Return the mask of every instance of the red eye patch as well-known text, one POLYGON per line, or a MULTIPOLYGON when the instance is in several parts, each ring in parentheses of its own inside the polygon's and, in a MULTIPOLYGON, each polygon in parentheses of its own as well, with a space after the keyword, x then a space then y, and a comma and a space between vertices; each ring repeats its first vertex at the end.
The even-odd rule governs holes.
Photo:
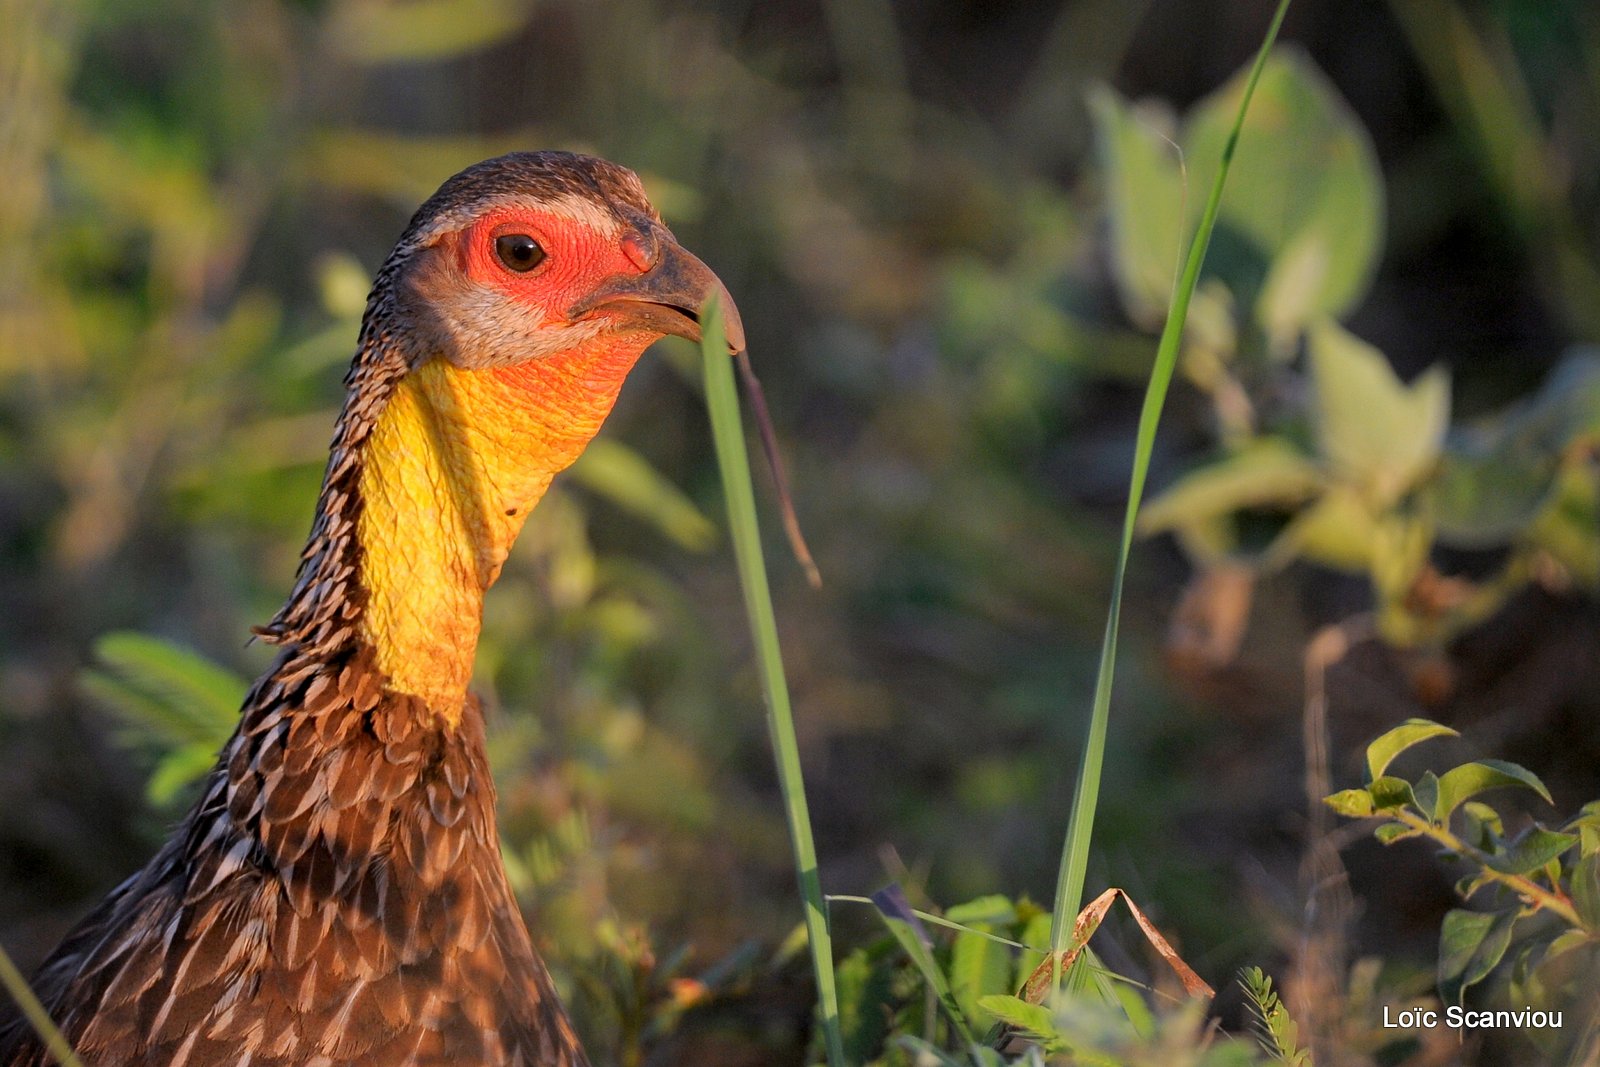
POLYGON ((457 247, 457 262, 462 272, 472 281, 501 291, 519 301, 536 303, 546 311, 547 318, 554 319, 605 280, 617 274, 649 269, 640 263, 654 262, 654 249, 630 237, 620 243, 579 220, 560 214, 525 208, 512 208, 488 213, 461 233, 457 247), (535 268, 522 272, 509 269, 497 251, 497 242, 503 237, 525 235, 537 243, 545 255, 535 268))

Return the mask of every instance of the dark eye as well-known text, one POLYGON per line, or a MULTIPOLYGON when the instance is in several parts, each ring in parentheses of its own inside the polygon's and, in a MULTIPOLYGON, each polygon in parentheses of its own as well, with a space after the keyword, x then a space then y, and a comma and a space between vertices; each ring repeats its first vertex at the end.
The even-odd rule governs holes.
POLYGON ((531 236, 524 234, 507 234, 496 239, 495 248, 497 256, 502 264, 509 270, 520 273, 528 272, 538 266, 546 257, 545 251, 531 236))

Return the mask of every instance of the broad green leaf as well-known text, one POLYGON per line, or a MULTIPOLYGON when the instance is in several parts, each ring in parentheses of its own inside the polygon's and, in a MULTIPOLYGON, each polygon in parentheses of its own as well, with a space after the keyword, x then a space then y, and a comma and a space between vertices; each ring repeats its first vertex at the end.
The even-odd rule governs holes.
POLYGON ((653 525, 683 548, 703 552, 716 542, 716 526, 702 514, 681 490, 632 449, 612 439, 601 437, 595 439, 570 469, 569 476, 592 491, 653 525))
MULTIPOLYGON (((984 995, 1010 992, 1011 962, 1008 948, 977 933, 963 932, 957 934, 951 951, 950 978, 952 993, 975 1028, 991 1026, 993 1020, 980 1007, 980 1000, 984 995)), ((980 924, 978 929, 988 932, 988 924, 980 924)))
POLYGON ((1008 1024, 1047 1041, 1056 1035, 1051 1011, 1043 1005, 1033 1004, 1015 996, 1000 994, 992 994, 981 998, 980 1005, 984 1010, 1008 1024))
POLYGON ((1371 793, 1366 789, 1347 789, 1324 798, 1324 802, 1337 813, 1348 817, 1359 818, 1369 817, 1377 813, 1371 793))
POLYGON ((1496 870, 1510 874, 1528 874, 1538 870, 1570 849, 1578 840, 1577 836, 1534 827, 1517 838, 1506 851, 1492 858, 1491 865, 1496 870))
POLYGON ((1142 533, 1151 534, 1249 508, 1271 505, 1293 506, 1314 495, 1323 482, 1316 464, 1283 439, 1269 437, 1254 440, 1230 455, 1185 474, 1142 509, 1138 525, 1142 533))
POLYGON ((1459 735, 1454 729, 1426 720, 1413 718, 1390 730, 1369 744, 1366 753, 1367 766, 1370 777, 1375 781, 1383 777, 1384 773, 1396 757, 1414 745, 1436 737, 1454 737, 1459 735))
POLYGON ((1447 913, 1441 927, 1438 979, 1439 993, 1446 1004, 1459 1004, 1466 989, 1484 979, 1500 961, 1509 946, 1518 911, 1513 908, 1498 912, 1476 912, 1456 908, 1447 913))
MULTIPOLYGON (((1255 301, 1255 316, 1275 350, 1285 355, 1303 328, 1320 317, 1343 315, 1365 294, 1380 251, 1384 216, 1384 185, 1370 139, 1354 114, 1307 55, 1293 47, 1281 47, 1268 60, 1240 138, 1232 190, 1222 206, 1219 231, 1232 235, 1259 263, 1230 273, 1225 263, 1218 263, 1231 287, 1255 301), (1240 286, 1240 278, 1253 283, 1248 291, 1240 286)), ((1184 139, 1188 164, 1192 173, 1209 174, 1219 157, 1244 84, 1241 74, 1199 104, 1186 123, 1184 139)))
POLYGON ((1280 568, 1301 557, 1329 566, 1349 571, 1366 572, 1371 566, 1379 537, 1378 522, 1371 505, 1352 486, 1334 485, 1298 514, 1264 552, 1264 566, 1270 569, 1280 568))
POLYGON ((1382 353, 1330 320, 1322 320, 1311 329, 1309 359, 1315 393, 1313 411, 1319 447, 1332 475, 1357 487, 1375 504, 1382 506, 1395 502, 1427 474, 1439 457, 1448 423, 1450 406, 1448 373, 1441 367, 1430 369, 1409 385, 1401 382, 1382 353))
POLYGON ((953 923, 967 925, 984 923, 1009 925, 1017 920, 1016 905, 1007 896, 995 894, 977 898, 945 909, 944 917, 953 923))
POLYGON ((1547 802, 1551 802, 1550 794, 1537 776, 1516 764, 1504 761, 1488 759, 1460 765, 1439 777, 1437 802, 1432 809, 1434 821, 1445 823, 1460 804, 1481 793, 1496 788, 1519 786, 1536 792, 1547 802))
POLYGON ((1374 807, 1380 813, 1399 809, 1417 804, 1410 783, 1397 777, 1387 776, 1379 776, 1368 787, 1374 807))
POLYGON ((1159 120, 1150 110, 1131 105, 1107 87, 1098 87, 1090 92, 1089 104, 1109 209, 1113 271, 1128 316, 1142 326, 1153 327, 1161 323, 1172 293, 1182 252, 1184 191, 1175 145, 1155 130, 1159 120))

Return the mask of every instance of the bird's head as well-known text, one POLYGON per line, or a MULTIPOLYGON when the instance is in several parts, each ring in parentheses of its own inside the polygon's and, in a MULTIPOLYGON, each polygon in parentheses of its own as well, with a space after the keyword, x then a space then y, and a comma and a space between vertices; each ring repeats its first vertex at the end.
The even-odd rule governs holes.
POLYGON ((372 648, 389 689, 419 697, 446 722, 459 716, 480 623, 484 590, 495 580, 528 513, 538 502, 556 474, 577 459, 608 414, 631 367, 646 347, 667 334, 700 341, 700 311, 708 296, 719 293, 730 350, 742 351, 745 339, 735 306, 713 272, 676 242, 630 170, 602 160, 562 152, 515 153, 472 166, 449 180, 421 207, 379 273, 369 302, 311 538, 292 597, 266 632, 275 639, 333 644, 354 635, 372 648))
POLYGON ((680 246, 646 196, 634 172, 605 160, 561 152, 510 154, 475 165, 452 178, 421 207, 396 249, 373 297, 389 300, 385 316, 404 339, 413 363, 437 356, 466 369, 508 366, 593 346, 641 349, 662 335, 701 339, 700 310, 709 295, 719 293, 731 351, 743 350, 744 340, 739 316, 724 286, 704 263, 680 246))

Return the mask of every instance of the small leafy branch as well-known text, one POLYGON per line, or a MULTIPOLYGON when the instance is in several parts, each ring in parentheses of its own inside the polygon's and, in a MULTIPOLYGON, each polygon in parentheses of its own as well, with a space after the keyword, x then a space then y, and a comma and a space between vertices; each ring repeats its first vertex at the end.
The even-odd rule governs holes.
POLYGON ((1263 1049, 1277 1061, 1293 1067, 1312 1067, 1311 1052, 1299 1045, 1299 1028, 1273 987, 1271 978, 1258 967, 1250 967, 1241 972, 1240 984, 1249 1000, 1258 1030, 1258 1040, 1263 1049))
POLYGON ((1464 900, 1490 889, 1494 904, 1489 910, 1454 909, 1443 919, 1438 975, 1439 991, 1447 1003, 1460 1003, 1465 990, 1486 978, 1510 954, 1515 962, 1511 977, 1530 998, 1552 995, 1558 1000, 1577 989, 1571 982, 1578 953, 1587 954, 1589 970, 1600 960, 1600 801, 1590 803, 1556 831, 1533 822, 1520 832, 1509 835, 1499 811, 1475 798, 1489 791, 1507 788, 1529 790, 1551 804, 1549 791, 1535 774, 1516 764, 1496 759, 1473 760, 1439 774, 1427 770, 1413 781, 1389 773, 1394 760, 1410 748, 1433 738, 1460 736, 1447 726, 1414 718, 1378 737, 1367 748, 1368 785, 1327 796, 1326 803, 1342 816, 1379 819, 1374 836, 1386 845, 1412 838, 1428 839, 1471 868, 1455 887, 1464 900))

